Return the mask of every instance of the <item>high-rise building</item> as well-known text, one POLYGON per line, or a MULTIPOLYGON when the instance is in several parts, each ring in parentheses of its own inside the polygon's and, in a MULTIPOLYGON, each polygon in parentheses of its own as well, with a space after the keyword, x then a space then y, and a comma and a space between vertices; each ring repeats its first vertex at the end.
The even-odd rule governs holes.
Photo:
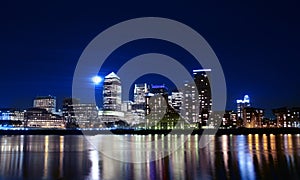
POLYGON ((125 115, 121 111, 122 102, 121 99, 121 92, 122 94, 121 87, 121 81, 119 77, 113 72, 109 73, 106 77, 105 75, 104 81, 103 94, 103 108, 102 117, 102 121, 114 121, 121 120, 119 119, 125 115))
POLYGON ((135 120, 135 121, 141 123, 146 123, 144 122, 145 118, 146 102, 146 94, 148 93, 149 89, 148 85, 145 83, 141 84, 135 84, 134 91, 134 101, 132 104, 132 111, 133 117, 137 118, 135 120))
POLYGON ((176 110, 175 111, 181 114, 181 112, 183 101, 183 92, 175 91, 173 91, 169 99, 169 104, 173 106, 172 107, 176 110))
POLYGON ((211 89, 209 79, 211 69, 200 69, 196 70, 193 70, 194 77, 194 81, 196 85, 198 91, 199 111, 199 120, 200 126, 212 126, 214 125, 208 124, 207 123, 207 122, 211 113, 212 105, 212 100, 211 89))
POLYGON ((180 128, 180 129, 184 128, 186 124, 185 122, 179 115, 171 105, 169 105, 168 98, 168 88, 164 85, 151 85, 150 91, 146 95, 146 120, 147 128, 154 129, 176 129, 180 128))
POLYGON ((50 96, 39 96, 34 99, 33 107, 38 108, 45 109, 49 112, 54 113, 56 112, 56 97, 52 96, 48 95, 50 96))
POLYGON ((243 108, 248 107, 250 107, 250 99, 248 95, 245 95, 243 100, 236 100, 237 106, 237 110, 238 118, 243 118, 243 108))
POLYGON ((166 113, 166 111, 168 104, 168 88, 164 85, 151 85, 150 92, 146 94, 146 112, 145 112, 148 119, 149 119, 152 121, 158 121, 162 119, 164 114, 166 113))
POLYGON ((104 81, 103 100, 103 108, 104 110, 117 111, 121 111, 121 104, 122 106, 121 97, 121 82, 119 77, 113 72, 111 72, 111 73, 106 76, 105 75, 104 81))
POLYGON ((192 127, 195 127, 198 123, 199 125, 199 106, 198 95, 196 86, 192 83, 185 82, 183 89, 183 95, 181 112, 180 114, 182 118, 183 118, 188 122, 190 123, 192 127))
POLYGON ((145 102, 145 95, 148 91, 148 87, 146 83, 142 84, 135 84, 134 93, 134 103, 139 104, 144 104, 145 102))

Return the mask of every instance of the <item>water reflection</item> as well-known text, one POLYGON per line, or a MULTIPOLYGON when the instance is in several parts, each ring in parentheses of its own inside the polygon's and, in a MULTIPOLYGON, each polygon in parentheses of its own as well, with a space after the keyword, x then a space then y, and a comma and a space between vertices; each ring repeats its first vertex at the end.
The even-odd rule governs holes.
POLYGON ((200 135, 191 136, 173 135, 162 139, 160 135, 154 136, 106 136, 100 135, 88 137, 96 142, 93 146, 86 140, 84 136, 0 136, 0 179, 226 179, 278 179, 282 177, 293 179, 300 179, 299 165, 300 157, 300 135, 247 135, 235 136, 231 135, 215 136, 211 136, 212 140, 205 148, 199 148, 200 135), (94 148, 105 148, 110 148, 110 149, 116 153, 133 158, 147 156, 162 156, 159 160, 143 163, 130 163, 122 162, 106 156, 94 148), (159 139, 163 140, 154 143, 151 150, 152 154, 146 154, 149 152, 143 150, 139 142, 147 141, 152 142, 159 139), (172 151, 172 147, 176 147, 180 144, 184 145, 165 158, 161 152, 155 152, 156 148, 162 147, 165 151, 172 151), (122 141, 132 142, 130 149, 123 149, 122 141))

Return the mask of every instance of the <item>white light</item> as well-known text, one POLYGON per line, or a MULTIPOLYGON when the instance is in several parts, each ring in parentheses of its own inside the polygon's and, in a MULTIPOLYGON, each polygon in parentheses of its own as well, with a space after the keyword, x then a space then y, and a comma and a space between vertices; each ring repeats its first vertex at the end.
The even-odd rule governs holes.
POLYGON ((99 76, 94 76, 92 79, 93 83, 97 85, 98 84, 102 81, 102 78, 99 76))

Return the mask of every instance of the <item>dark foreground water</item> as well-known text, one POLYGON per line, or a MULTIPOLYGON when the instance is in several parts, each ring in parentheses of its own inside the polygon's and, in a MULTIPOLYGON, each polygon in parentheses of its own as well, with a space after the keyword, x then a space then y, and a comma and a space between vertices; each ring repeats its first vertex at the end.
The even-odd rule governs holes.
POLYGON ((212 136, 209 144, 202 149, 199 145, 200 136, 177 136, 173 135, 162 141, 162 136, 124 136, 102 135, 86 137, 90 140, 87 140, 85 136, 37 136, 39 135, 27 136, 22 135, 18 136, 0 136, 0 179, 131 179, 227 179, 300 179, 300 135, 234 135, 212 136), (142 162, 145 155, 157 159, 156 161, 142 162), (156 142, 149 146, 140 143, 138 142, 156 142), (181 148, 174 150, 174 145, 183 144, 181 148), (164 154, 155 152, 162 147, 164 154), (129 149, 123 142, 129 143, 129 149), (139 157, 141 157, 141 162, 139 162, 139 157))

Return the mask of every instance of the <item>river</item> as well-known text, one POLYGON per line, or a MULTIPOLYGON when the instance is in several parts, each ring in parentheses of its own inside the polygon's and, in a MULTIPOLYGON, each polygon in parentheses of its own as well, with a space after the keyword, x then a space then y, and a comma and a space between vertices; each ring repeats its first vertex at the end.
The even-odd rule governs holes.
POLYGON ((214 179, 300 179, 300 135, 233 135, 211 136, 208 144, 200 147, 199 141, 202 136, 182 135, 149 135, 145 136, 139 135, 99 135, 93 136, 71 135, 62 136, 54 135, 28 135, 0 136, 0 179, 106 179, 110 180, 121 179, 214 179), (145 145, 144 141, 150 143, 145 145))

